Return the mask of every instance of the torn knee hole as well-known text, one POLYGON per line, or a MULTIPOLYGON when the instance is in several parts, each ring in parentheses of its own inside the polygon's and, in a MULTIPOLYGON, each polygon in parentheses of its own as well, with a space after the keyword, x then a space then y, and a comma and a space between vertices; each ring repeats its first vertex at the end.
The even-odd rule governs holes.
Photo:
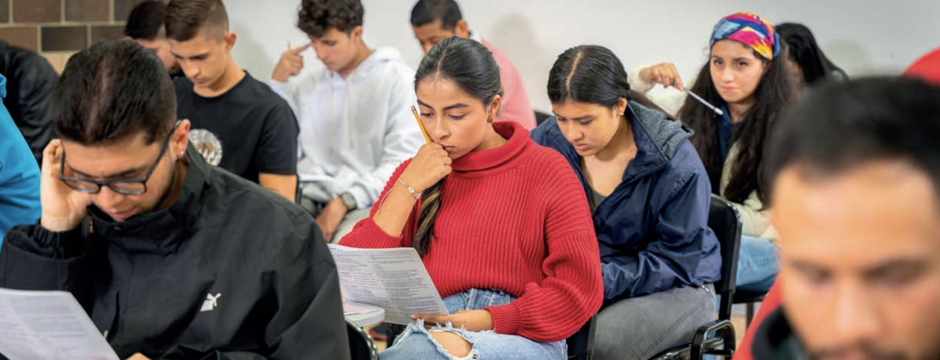
POLYGON ((462 358, 468 356, 472 349, 472 344, 458 334, 448 331, 431 331, 430 336, 446 351, 453 357, 462 358))

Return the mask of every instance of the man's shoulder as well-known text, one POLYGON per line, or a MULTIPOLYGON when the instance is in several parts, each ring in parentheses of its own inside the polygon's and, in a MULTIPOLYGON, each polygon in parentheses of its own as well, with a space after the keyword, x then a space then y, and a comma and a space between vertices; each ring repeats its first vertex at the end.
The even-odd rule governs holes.
POLYGON ((481 39, 480 43, 489 50, 493 55, 495 61, 499 64, 501 68, 510 64, 512 68, 516 68, 512 61, 505 52, 498 47, 494 44, 486 39, 481 39))
POLYGON ((307 266, 312 258, 300 254, 312 251, 316 254, 321 254, 321 249, 312 249, 313 240, 324 241, 317 230, 316 223, 306 211, 273 192, 216 167, 212 167, 210 177, 203 192, 199 217, 200 227, 212 234, 225 234, 210 243, 218 256, 229 259, 251 258, 251 261, 241 263, 242 270, 247 272, 266 271, 307 266), (284 254, 298 257, 295 262, 283 263, 284 254))
POLYGON ((502 52, 497 46, 488 40, 484 38, 481 37, 479 42, 485 47, 491 51, 492 52, 502 52))
POLYGON ((400 60, 395 60, 391 61, 387 61, 376 66, 382 68, 385 72, 400 76, 411 77, 415 76, 415 69, 400 60))
POLYGON ((751 346, 751 354, 753 359, 795 359, 806 358, 805 349, 793 330, 782 306, 772 312, 759 324, 754 336, 751 346))
POLYGON ((405 82, 411 84, 414 80, 415 70, 404 62, 397 54, 397 50, 390 48, 382 48, 376 50, 376 56, 382 56, 382 58, 369 64, 370 69, 365 73, 368 80, 376 80, 386 82, 405 82))
POLYGON ((290 202, 282 196, 218 167, 210 166, 211 178, 208 182, 210 187, 209 196, 202 200, 207 204, 228 212, 237 212, 250 211, 253 218, 259 222, 268 221, 279 219, 293 221, 312 221, 309 215, 301 208, 290 202))
POLYGON ((240 86, 233 89, 238 92, 238 99, 243 100, 248 103, 266 107, 274 107, 281 106, 288 107, 287 102, 280 96, 268 85, 252 77, 247 72, 244 81, 245 83, 240 86))
POLYGON ((50 79, 54 82, 59 76, 47 59, 35 52, 16 46, 7 46, 4 50, 2 56, 5 58, 0 63, 0 71, 8 77, 13 78, 22 77, 24 85, 25 83, 45 81, 50 79))
MULTIPOLYGON (((287 102, 266 84, 251 77, 246 72, 246 77, 237 85, 223 94, 211 99, 199 100, 201 105, 192 110, 215 117, 221 112, 229 114, 228 118, 230 122, 236 122, 240 119, 255 120, 261 117, 265 117, 276 110, 290 111, 290 107, 287 102)), ((178 99, 193 95, 192 83, 185 79, 181 80, 176 80, 178 99)))

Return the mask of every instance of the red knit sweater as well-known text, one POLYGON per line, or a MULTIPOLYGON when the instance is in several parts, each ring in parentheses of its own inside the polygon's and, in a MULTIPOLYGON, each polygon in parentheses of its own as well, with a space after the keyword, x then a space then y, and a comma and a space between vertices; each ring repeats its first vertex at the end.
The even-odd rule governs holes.
MULTIPOLYGON (((584 191, 567 161, 557 151, 534 144, 526 130, 514 122, 497 122, 493 126, 508 142, 497 148, 470 153, 452 162, 453 172, 444 179, 441 208, 437 216, 431 244, 423 261, 441 296, 445 297, 471 289, 500 289, 518 298, 508 305, 488 307, 497 333, 519 335, 535 341, 550 342, 562 340, 576 332, 600 307, 604 295, 598 246, 584 191)), ((352 232, 342 239, 341 245, 365 248, 411 247, 416 226, 417 208, 416 204, 401 236, 389 236, 370 217, 357 224, 352 232)), ((394 186, 410 160, 397 169, 387 184, 380 199, 394 186)))

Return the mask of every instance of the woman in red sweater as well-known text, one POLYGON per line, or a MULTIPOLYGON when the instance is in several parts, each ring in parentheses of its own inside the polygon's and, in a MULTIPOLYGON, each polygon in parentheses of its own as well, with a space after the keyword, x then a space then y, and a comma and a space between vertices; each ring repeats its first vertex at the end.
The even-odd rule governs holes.
POLYGON ((425 359, 463 357, 475 359, 512 358, 566 359, 565 339, 574 333, 600 308, 603 292, 598 247, 588 206, 576 176, 560 154, 531 142, 528 131, 514 122, 493 122, 501 103, 499 69, 488 49, 470 39, 448 38, 431 49, 418 68, 415 85, 422 121, 432 142, 422 147, 414 158, 403 163, 392 175, 370 217, 357 224, 352 232, 342 239, 341 245, 364 248, 414 247, 420 254, 451 315, 443 316, 415 314, 415 320, 391 347, 381 354, 383 359, 425 359))

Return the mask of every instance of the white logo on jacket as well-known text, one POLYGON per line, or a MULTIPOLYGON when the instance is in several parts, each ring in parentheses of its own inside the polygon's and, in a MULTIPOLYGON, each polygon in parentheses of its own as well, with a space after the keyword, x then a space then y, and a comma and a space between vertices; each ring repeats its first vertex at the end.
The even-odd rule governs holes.
POLYGON ((208 312, 214 310, 218 305, 218 300, 221 296, 221 292, 213 296, 211 293, 209 293, 201 308, 200 312, 208 312))

